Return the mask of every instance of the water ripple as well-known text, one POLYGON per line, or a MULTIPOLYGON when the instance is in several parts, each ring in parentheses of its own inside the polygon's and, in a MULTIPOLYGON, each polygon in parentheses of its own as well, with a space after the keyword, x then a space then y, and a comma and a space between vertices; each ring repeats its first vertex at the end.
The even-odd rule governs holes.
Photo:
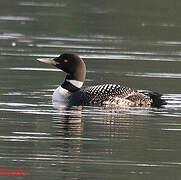
POLYGON ((66 7, 66 4, 62 3, 55 3, 41 2, 20 2, 19 5, 22 6, 28 6, 43 7, 54 7, 58 8, 62 7, 66 7))
POLYGON ((23 68, 18 67, 15 67, 11 68, 3 68, 6 69, 12 70, 25 71, 53 71, 57 72, 58 71, 59 72, 63 70, 52 68, 29 68, 31 67, 27 68, 23 67, 23 68))
POLYGON ((129 72, 125 73, 126 76, 139 77, 146 77, 161 78, 170 78, 179 79, 181 78, 181 74, 177 73, 141 73, 137 72, 139 73, 135 72, 129 72))
POLYGON ((10 21, 33 21, 37 19, 28 17, 21 16, 0 16, 0 22, 1 20, 10 21))

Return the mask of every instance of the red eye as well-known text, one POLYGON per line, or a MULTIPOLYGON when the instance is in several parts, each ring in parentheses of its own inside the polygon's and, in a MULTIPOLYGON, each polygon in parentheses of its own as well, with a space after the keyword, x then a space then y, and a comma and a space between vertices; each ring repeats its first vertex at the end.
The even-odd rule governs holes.
POLYGON ((66 59, 64 59, 64 62, 67 63, 69 61, 66 59))

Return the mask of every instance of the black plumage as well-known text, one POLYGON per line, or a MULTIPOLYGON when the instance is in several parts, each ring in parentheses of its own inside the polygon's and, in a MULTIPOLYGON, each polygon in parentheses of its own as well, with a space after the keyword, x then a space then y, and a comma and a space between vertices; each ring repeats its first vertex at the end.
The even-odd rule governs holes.
POLYGON ((71 105, 98 106, 121 106, 119 107, 128 106, 142 106, 146 107, 150 106, 155 107, 159 107, 162 105, 166 104, 166 102, 160 98, 161 96, 160 94, 152 92, 153 91, 140 90, 136 90, 136 91, 132 89, 127 87, 114 84, 105 84, 103 85, 91 86, 84 88, 83 88, 76 92, 72 94, 69 100, 71 105))

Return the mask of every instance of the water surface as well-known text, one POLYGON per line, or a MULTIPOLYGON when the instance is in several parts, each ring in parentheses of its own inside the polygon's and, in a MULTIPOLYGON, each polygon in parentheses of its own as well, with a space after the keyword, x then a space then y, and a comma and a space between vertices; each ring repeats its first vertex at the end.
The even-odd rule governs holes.
MULTIPOLYGON (((155 1, 109 1, 105 0, 95 1, 72 0, 68 1, 43 1, 7 0, 0 2, 0 60, 1 64, 0 71, 0 169, 9 169, 28 168, 27 179, 120 179, 156 179, 180 179, 181 161, 180 155, 181 151, 181 75, 180 66, 181 52, 180 48, 181 42, 180 32, 181 28, 180 17, 180 2, 163 0, 155 1), (87 74, 84 86, 108 83, 122 84, 137 89, 148 89, 163 93, 163 98, 167 100, 168 104, 162 108, 134 108, 108 109, 100 107, 79 107, 59 109, 54 108, 51 101, 51 97, 54 90, 64 80, 65 74, 56 68, 37 62, 36 57, 55 57, 64 51, 78 54, 83 58, 87 66, 87 74)), ((13 179, 23 179, 23 177, 13 176, 13 179)), ((8 176, 3 175, 2 179, 8 179, 8 176)))

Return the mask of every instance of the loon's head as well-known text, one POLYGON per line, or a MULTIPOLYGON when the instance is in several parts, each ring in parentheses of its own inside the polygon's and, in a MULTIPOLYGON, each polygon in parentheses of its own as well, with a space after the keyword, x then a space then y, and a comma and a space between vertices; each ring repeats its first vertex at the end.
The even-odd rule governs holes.
POLYGON ((54 58, 39 58, 37 59, 38 61, 46 63, 51 64, 62 70, 67 73, 66 80, 74 80, 84 82, 86 73, 86 67, 84 62, 78 55, 72 54, 63 54, 58 57, 54 58))

